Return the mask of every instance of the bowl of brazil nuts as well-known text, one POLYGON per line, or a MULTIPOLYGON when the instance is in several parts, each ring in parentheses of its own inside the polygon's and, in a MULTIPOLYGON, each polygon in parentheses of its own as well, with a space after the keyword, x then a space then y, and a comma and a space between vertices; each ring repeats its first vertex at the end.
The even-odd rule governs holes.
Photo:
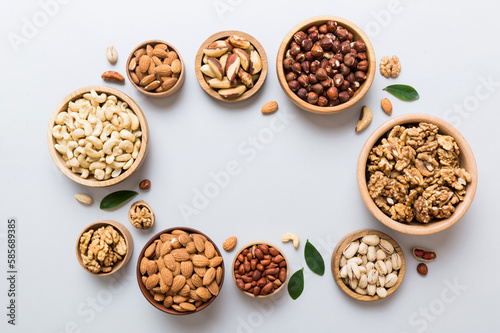
POLYGON ((198 312, 209 306, 217 297, 222 287, 224 280, 224 264, 221 253, 215 244, 209 237, 195 229, 183 227, 165 229, 154 236, 146 243, 139 256, 137 266, 137 280, 142 293, 149 303, 159 310, 169 314, 178 315, 186 315, 198 312))
POLYGON ((78 237, 76 245, 76 256, 81 266, 88 272, 94 275, 101 276, 107 276, 115 273, 128 263, 133 253, 133 239, 128 229, 118 222, 110 220, 95 222, 89 225, 82 231, 78 237))
POLYGON ((147 121, 139 106, 128 96, 119 90, 104 86, 91 86, 76 90, 64 98, 57 106, 50 119, 47 133, 49 150, 52 158, 57 167, 69 178, 79 184, 91 187, 104 187, 114 185, 124 180, 134 173, 142 164, 147 153, 149 134, 147 121))
POLYGON ((198 81, 203 90, 214 98, 228 103, 239 102, 247 99, 254 95, 262 86, 266 78, 268 66, 267 61, 267 57, 263 47, 255 38, 250 35, 240 31, 221 31, 207 38, 200 48, 196 56, 195 63, 195 70, 198 81))
POLYGON ((396 241, 389 236, 377 230, 363 229, 351 233, 347 235, 339 241, 332 254, 331 263, 332 274, 337 285, 347 294, 355 299, 363 301, 376 301, 391 295, 400 285, 404 277, 406 266, 404 255, 402 250, 396 241))
POLYGON ((289 264, 287 258, 281 250, 272 244, 264 241, 256 241, 245 245, 238 251, 233 261, 232 272, 233 279, 237 287, 246 295, 257 298, 264 298, 276 294, 284 288, 289 275, 289 264))
POLYGON ((380 222, 397 231, 415 235, 425 235, 439 232, 452 226, 464 215, 472 203, 477 187, 477 167, 473 153, 465 138, 452 126, 444 120, 430 115, 420 114, 409 114, 394 118, 381 125, 367 140, 359 156, 357 172, 358 184, 362 198, 370 211, 380 222))
POLYGON ((142 93, 148 96, 158 98, 170 96, 180 89, 184 82, 185 78, 185 69, 184 62, 178 50, 170 44, 161 40, 148 40, 136 46, 127 59, 126 70, 129 81, 142 93))
POLYGON ((351 107, 361 100, 369 89, 375 76, 376 62, 374 50, 366 34, 358 27, 351 22, 342 18, 333 16, 318 16, 306 20, 296 25, 284 38, 278 52, 276 65, 279 82, 286 95, 291 99, 294 104, 307 111, 320 114, 329 114, 341 112, 351 107))

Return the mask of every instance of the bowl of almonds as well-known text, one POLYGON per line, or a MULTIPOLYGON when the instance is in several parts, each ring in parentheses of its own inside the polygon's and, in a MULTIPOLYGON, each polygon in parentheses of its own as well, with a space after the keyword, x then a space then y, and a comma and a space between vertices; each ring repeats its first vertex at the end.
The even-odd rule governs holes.
POLYGON ((201 311, 207 307, 214 301, 222 287, 224 279, 224 263, 220 251, 212 240, 204 234, 194 229, 185 227, 167 229, 153 236, 146 244, 140 254, 137 265, 137 278, 140 290, 149 303, 159 310, 169 314, 178 315, 186 315, 201 311))
POLYGON ((184 63, 180 54, 177 49, 170 44, 160 40, 149 40, 138 45, 131 53, 128 58, 126 65, 126 69, 127 75, 131 83, 142 93, 151 97, 166 97, 171 95, 180 89, 183 84, 185 77, 185 70, 184 63))
POLYGON ((363 229, 351 233, 342 238, 335 248, 332 255, 331 262, 332 273, 335 281, 340 288, 348 295, 358 300, 365 301, 376 301, 385 298, 393 293, 400 285, 404 277, 406 266, 405 260, 403 252, 397 242, 389 236, 377 230, 363 229))
POLYGON ((238 289, 248 296, 258 298, 265 298, 276 294, 284 288, 289 275, 289 266, 287 258, 281 250, 272 244, 264 241, 257 241, 245 245, 239 250, 234 259, 232 269, 233 279, 238 289))

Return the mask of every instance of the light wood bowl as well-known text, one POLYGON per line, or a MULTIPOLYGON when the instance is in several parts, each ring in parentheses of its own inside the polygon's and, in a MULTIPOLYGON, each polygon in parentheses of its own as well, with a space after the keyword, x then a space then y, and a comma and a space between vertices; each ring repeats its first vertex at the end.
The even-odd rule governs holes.
POLYGON ((266 298, 275 295, 282 290, 283 290, 289 277, 289 273, 290 267, 289 262, 287 258, 280 248, 271 243, 264 241, 255 241, 247 244, 242 247, 237 251, 235 256, 233 260, 232 269, 232 274, 233 280, 236 286, 236 279, 234 271, 235 270, 234 266, 238 256, 242 251, 254 245, 264 244, 270 247, 272 247, 279 251, 279 252, 283 257, 286 263, 286 279, 279 288, 275 289, 273 293, 265 295, 258 295, 256 296, 252 293, 242 290, 237 287, 242 293, 253 298, 266 298))
POLYGON ((76 246, 76 255, 79 263, 83 269, 93 275, 100 276, 107 276, 115 273, 121 269, 122 267, 126 265, 132 256, 134 247, 132 237, 130 233, 126 227, 119 223, 115 221, 109 220, 105 220, 101 221, 92 223, 82 230, 77 239, 76 246), (103 273, 103 272, 97 274, 90 271, 84 266, 81 256, 81 253, 79 247, 80 243, 80 239, 84 233, 91 229, 95 231, 101 227, 105 227, 110 225, 113 226, 119 233, 124 239, 127 247, 127 252, 125 256, 122 260, 116 262, 110 272, 103 273))
POLYGON ((351 233, 342 238, 336 246, 332 254, 331 261, 331 268, 334 279, 338 286, 348 295, 355 299, 368 302, 380 300, 383 299, 376 295, 372 296, 368 295, 361 295, 352 290, 350 287, 345 284, 339 276, 340 266, 340 259, 345 248, 349 243, 366 235, 370 234, 374 234, 390 242, 401 258, 402 264, 398 274, 398 280, 395 285, 387 290, 388 294, 386 298, 396 291, 402 282, 405 274, 406 264, 403 251, 397 242, 389 236, 382 232, 370 229, 361 229, 351 233))
POLYGON ((375 130, 367 140, 361 151, 358 162, 357 175, 359 189, 362 197, 366 205, 372 214, 381 222, 390 228, 403 233, 415 235, 426 235, 436 233, 444 230, 455 224, 466 212, 470 206, 474 198, 477 186, 477 168, 474 156, 471 149, 466 140, 457 129, 445 121, 434 116, 423 114, 409 114, 397 117, 388 121, 375 130), (378 142, 380 138, 392 129, 395 125, 402 125, 417 124, 420 122, 426 122, 431 123, 439 127, 439 132, 454 137, 460 149, 460 153, 459 157, 460 167, 465 169, 471 175, 472 180, 466 187, 467 192, 462 202, 455 206, 456 210, 449 218, 432 221, 426 224, 416 222, 408 223, 404 223, 393 220, 378 208, 368 193, 366 173, 366 167, 369 154, 374 145, 378 142))
POLYGON ((339 17, 326 15, 322 16, 318 16, 302 21, 290 30, 283 40, 278 51, 276 63, 276 67, 278 79, 281 86, 286 95, 291 99, 293 103, 304 110, 314 113, 321 114, 331 114, 343 111, 353 106, 363 98, 370 88, 375 76, 376 66, 376 61, 374 49, 370 41, 366 35, 358 26, 347 20, 339 17), (354 35, 354 40, 359 40, 364 42, 366 46, 367 59, 369 63, 369 67, 366 80, 347 102, 334 106, 327 106, 323 107, 310 104, 298 97, 298 95, 290 89, 286 80, 283 64, 285 55, 296 32, 305 30, 314 25, 320 25, 325 23, 330 20, 336 21, 354 35))
POLYGON ((180 53, 174 46, 164 41, 160 40, 149 40, 140 44, 132 50, 127 60, 125 70, 130 83, 137 89, 142 93, 150 97, 161 98, 169 96, 173 94, 179 90, 182 86, 184 82, 186 74, 185 73, 185 65, 180 53), (149 44, 154 47, 155 45, 160 43, 168 45, 169 50, 176 51, 179 61, 180 60, 182 67, 178 80, 174 86, 168 90, 161 92, 147 91, 138 85, 134 83, 131 77, 130 72, 128 69, 130 62, 134 56, 134 52, 139 49, 145 47, 149 44))
POLYGON ((199 83, 203 90, 212 97, 223 102, 232 103, 244 101, 254 95, 262 86, 267 76, 268 66, 267 56, 263 47, 254 37, 246 33, 239 31, 234 31, 230 30, 228 31, 222 31, 214 34, 205 40, 198 51, 195 60, 195 72, 199 83), (236 35, 244 38, 251 42, 261 57, 262 63, 262 68, 259 78, 252 88, 246 91, 241 95, 235 98, 224 98, 215 90, 210 87, 205 80, 203 74, 200 69, 203 64, 203 55, 204 57, 203 49, 207 48, 214 41, 227 38, 232 35, 236 35))
POLYGON ((69 178, 75 182, 82 185, 92 187, 105 187, 114 185, 123 181, 137 171, 142 164, 147 153, 149 138, 149 131, 146 119, 140 107, 126 94, 114 88, 103 86, 90 86, 76 90, 68 95, 58 104, 49 121, 47 135, 49 151, 54 162, 59 169, 69 178), (98 93, 103 93, 115 95, 121 100, 127 103, 132 111, 136 114, 139 119, 142 136, 141 140, 142 144, 137 158, 129 169, 122 173, 118 177, 105 180, 97 180, 91 175, 85 180, 66 166, 66 163, 59 152, 55 149, 54 145, 56 141, 53 137, 51 132, 54 125, 57 114, 67 109, 68 102, 81 98, 86 93, 90 92, 92 88, 98 93))
POLYGON ((181 230, 185 231, 189 233, 196 233, 204 236, 213 244, 216 251, 218 255, 222 257, 221 253, 215 242, 211 239, 205 234, 195 229, 187 227, 176 227, 172 228, 169 228, 162 231, 153 236, 145 245, 139 255, 137 264, 136 273, 137 281, 140 289, 143 295, 149 303, 157 309, 163 312, 173 315, 187 315, 197 313, 208 307, 220 294, 224 281, 225 271, 224 260, 221 264, 222 270, 222 277, 221 282, 219 286, 219 293, 217 296, 213 296, 209 301, 203 304, 194 311, 188 312, 180 312, 170 308, 166 308, 162 303, 156 302, 150 292, 146 288, 142 282, 142 275, 140 271, 140 264, 146 250, 155 240, 160 239, 160 235, 164 233, 170 233, 174 230, 181 230))

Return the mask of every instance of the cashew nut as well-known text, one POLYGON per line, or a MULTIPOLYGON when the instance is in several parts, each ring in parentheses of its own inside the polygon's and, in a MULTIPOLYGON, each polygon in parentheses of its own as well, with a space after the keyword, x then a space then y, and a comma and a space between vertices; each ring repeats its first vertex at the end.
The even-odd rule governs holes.
POLYGON ((53 127, 52 132, 52 136, 57 140, 63 139, 62 131, 62 127, 61 125, 57 125, 53 127))
POLYGON ((289 233, 286 233, 282 236, 281 241, 284 243, 289 241, 293 241, 293 244, 294 248, 298 248, 300 243, 300 241, 299 237, 295 234, 291 232, 287 232, 289 233))
POLYGON ((119 145, 120 141, 117 139, 111 139, 109 140, 108 140, 104 143, 103 148, 104 153, 108 155, 113 153, 112 152, 113 147, 119 145))
POLYGON ((91 143, 94 147, 96 149, 101 149, 103 148, 103 144, 101 140, 94 136, 87 136, 86 140, 91 143))
POLYGON ((122 140, 124 141, 121 141, 118 147, 127 153, 132 153, 134 150, 134 145, 131 141, 127 140, 122 140))
POLYGON ((120 131, 120 137, 124 140, 128 140, 132 142, 134 142, 136 138, 135 137, 130 131, 124 129, 120 131))
POLYGON ((356 126, 356 130, 357 132, 361 131, 367 127, 371 122, 373 116, 372 111, 369 107, 365 106, 363 106, 360 115, 359 120, 356 126))

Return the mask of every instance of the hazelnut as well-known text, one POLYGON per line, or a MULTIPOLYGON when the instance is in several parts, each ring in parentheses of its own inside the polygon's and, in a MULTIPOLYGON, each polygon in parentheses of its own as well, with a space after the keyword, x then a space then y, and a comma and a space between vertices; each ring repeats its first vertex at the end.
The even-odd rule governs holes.
POLYGON ((293 37, 295 42, 299 45, 301 45, 303 40, 305 40, 307 37, 306 33, 302 31, 299 31, 295 33, 293 37))
POLYGON ((344 81, 340 87, 337 88, 341 91, 346 91, 350 86, 350 85, 349 81, 345 80, 344 81))
POLYGON ((341 48, 341 44, 338 40, 334 40, 332 44, 332 50, 335 54, 336 53, 340 52, 341 48))
POLYGON ((351 48, 350 47, 350 43, 349 41, 345 41, 341 43, 341 51, 344 55, 350 52, 351 48))
POLYGON ((351 47, 349 54, 350 53, 355 56, 357 56, 357 51, 356 50, 352 48, 352 42, 350 47, 351 47))
POLYGON ((344 40, 348 39, 348 34, 349 34, 347 30, 342 28, 341 28, 336 31, 337 33, 337 37, 338 37, 340 41, 344 41, 344 40))
POLYGON ((340 104, 340 102, 338 98, 337 99, 331 100, 329 102, 329 106, 335 106, 340 104))
POLYGON ((327 97, 331 100, 334 100, 338 98, 338 91, 336 87, 331 87, 325 92, 327 93, 327 97))
POLYGON ((344 76, 341 74, 336 74, 333 79, 334 83, 335 88, 336 87, 340 87, 343 84, 344 80, 344 76))
POLYGON ((307 38, 303 40, 301 44, 300 44, 302 48, 304 51, 308 51, 312 48, 313 44, 313 42, 309 39, 307 38))
POLYGON ((334 53, 331 51, 327 51, 329 52, 324 52, 324 58, 328 59, 332 59, 334 57, 334 53))
POLYGON ((318 32, 315 31, 313 32, 308 35, 308 39, 309 39, 314 43, 315 43, 319 40, 319 36, 318 32))
POLYGON ((306 60, 312 62, 314 59, 314 57, 310 51, 308 51, 304 54, 306 55, 306 60))
POLYGON ((306 100, 308 91, 304 88, 300 88, 297 92, 298 97, 304 100, 306 100))
POLYGON ((350 31, 348 34, 348 40, 352 42, 354 38, 354 36, 350 31))
POLYGON ((306 60, 306 57, 304 53, 299 53, 296 57, 296 62, 300 62, 300 63, 306 60))
POLYGON ((345 77, 345 81, 346 80, 351 84, 355 82, 355 78, 354 73, 350 72, 352 73, 350 73, 345 77))
POLYGON ((354 95, 354 90, 349 86, 346 91, 347 91, 347 92, 350 98, 351 97, 354 95))
POLYGON ((329 102, 327 98, 323 96, 319 96, 317 102, 318 106, 323 106, 321 107, 327 106, 329 102))
POLYGON ((314 25, 315 26, 311 26, 310 29, 309 27, 307 33, 310 34, 314 32, 318 32, 318 27, 314 25))
POLYGON ((425 276, 428 274, 428 268, 426 264, 424 263, 419 263, 417 267, 417 271, 420 275, 425 276))
POLYGON ((347 76, 351 71, 350 68, 343 63, 342 62, 339 68, 339 73, 343 75, 343 76, 347 76))
POLYGON ((309 74, 308 79, 309 77, 309 83, 313 85, 317 83, 318 83, 318 79, 317 79, 315 74, 309 74))
POLYGON ((139 185, 139 189, 144 190, 148 190, 151 186, 151 181, 147 179, 145 179, 141 181, 139 185))
POLYGON ((328 51, 332 49, 333 47, 333 41, 331 39, 327 38, 323 38, 321 41, 321 45, 323 49, 328 51))
POLYGON ((361 84, 357 81, 356 81, 350 85, 350 88, 354 90, 352 91, 357 91, 359 89, 360 85, 361 84))
POLYGON ((331 66, 327 64, 324 68, 326 72, 329 77, 333 77, 334 73, 335 74, 331 66))
POLYGON ((316 73, 317 71, 321 66, 320 67, 320 62, 318 60, 314 60, 311 64, 310 66, 310 70, 312 73, 316 73))
POLYGON ((324 25, 319 26, 318 31, 319 29, 319 33, 323 34, 327 34, 328 33, 327 24, 322 24, 324 25))
POLYGON ((362 71, 356 71, 354 75, 355 76, 355 80, 359 82, 362 82, 366 80, 366 73, 362 71))
POLYGON ((319 83, 316 84, 312 86, 311 85, 311 90, 318 95, 322 95, 324 90, 322 85, 319 83))
POLYGON ((345 65, 350 67, 354 64, 355 60, 355 56, 353 54, 349 53, 344 56, 344 63, 345 65))
POLYGON ((345 91, 343 91, 339 93, 339 97, 338 98, 341 103, 345 103, 346 102, 350 99, 349 94, 345 91))
POLYGON ((287 82, 294 80, 298 79, 297 78, 297 75, 296 74, 292 72, 288 72, 285 77, 287 82))
POLYGON ((363 60, 358 63, 357 68, 358 70, 366 72, 368 69, 368 64, 367 60, 363 60))
POLYGON ((324 52, 322 47, 318 45, 316 45, 312 47, 311 52, 313 56, 317 58, 321 58, 323 56, 324 52))
POLYGON ((321 81, 326 80, 328 76, 326 70, 323 68, 319 68, 316 73, 316 76, 317 80, 321 81))
POLYGON ((302 68, 300 63, 296 62, 292 65, 292 70, 295 74, 299 75, 302 74, 302 68))
POLYGON ((326 24, 328 32, 332 33, 336 31, 337 29, 337 22, 336 22, 332 20, 331 20, 326 23, 326 24))
POLYGON ((342 63, 344 58, 343 54, 341 53, 337 53, 334 57, 334 59, 338 61, 340 63, 342 63))
POLYGON ((338 69, 340 66, 340 62, 336 59, 334 58, 329 60, 329 65, 334 69, 338 69))
POLYGON ((290 89, 295 92, 296 91, 300 88, 300 84, 295 80, 291 80, 293 81, 289 81, 288 84, 290 89))
POLYGON ((307 102, 314 105, 315 104, 317 103, 318 99, 318 95, 314 92, 309 92, 307 95, 307 102))
POLYGON ((284 64, 284 68, 287 70, 291 70, 292 66, 295 61, 294 59, 290 57, 291 58, 286 58, 283 63, 284 64))
POLYGON ((302 71, 304 73, 309 73, 310 71, 310 61, 309 61, 306 60, 301 63, 302 71))
POLYGON ((297 80, 301 87, 307 87, 309 84, 309 79, 307 75, 305 74, 303 74, 299 76, 297 80))
POLYGON ((366 50, 366 44, 365 46, 364 42, 360 41, 356 41, 356 43, 355 41, 353 47, 358 53, 361 52, 365 52, 366 50))
POLYGON ((360 61, 367 60, 367 56, 365 52, 358 52, 358 55, 357 53, 356 58, 360 61))
POLYGON ((320 63, 320 67, 324 69, 328 64, 328 60, 323 58, 320 63))
POLYGON ((290 54, 292 57, 296 57, 301 51, 301 50, 300 46, 296 45, 292 45, 290 49, 290 54))
POLYGON ((320 82, 324 89, 328 89, 328 88, 332 87, 333 83, 333 81, 329 76, 327 79, 320 82))

